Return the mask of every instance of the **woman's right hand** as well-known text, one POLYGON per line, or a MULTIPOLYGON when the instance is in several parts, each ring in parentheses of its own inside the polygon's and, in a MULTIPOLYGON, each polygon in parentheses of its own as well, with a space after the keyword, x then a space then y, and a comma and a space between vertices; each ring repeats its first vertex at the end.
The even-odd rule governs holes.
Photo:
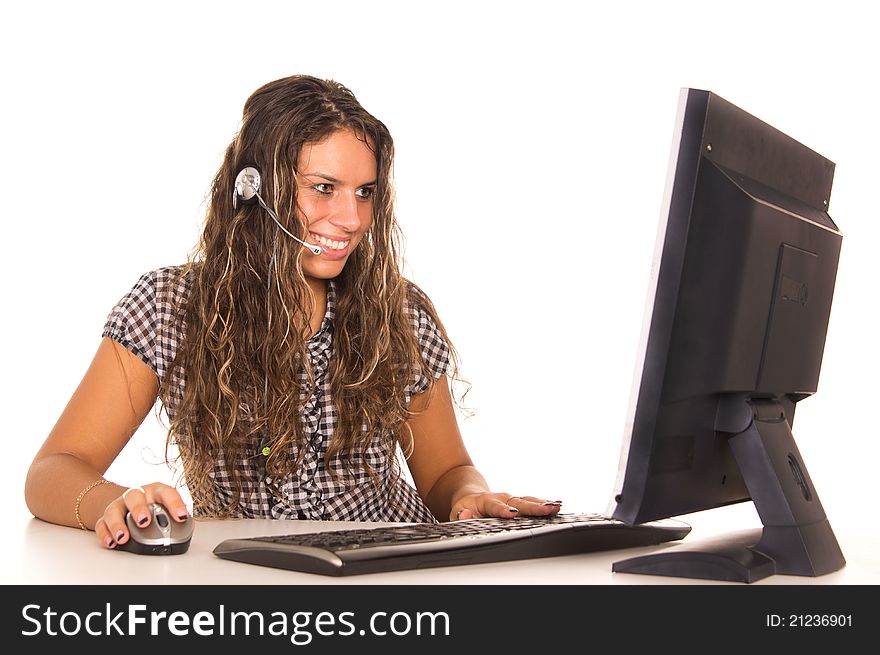
POLYGON ((148 507, 149 503, 158 503, 164 506, 172 519, 181 523, 185 521, 189 514, 186 506, 177 489, 166 484, 157 482, 138 487, 130 488, 109 504, 95 526, 96 534, 106 548, 113 549, 120 544, 124 544, 131 538, 125 518, 129 511, 137 525, 142 528, 148 526, 151 520, 151 515, 148 507))

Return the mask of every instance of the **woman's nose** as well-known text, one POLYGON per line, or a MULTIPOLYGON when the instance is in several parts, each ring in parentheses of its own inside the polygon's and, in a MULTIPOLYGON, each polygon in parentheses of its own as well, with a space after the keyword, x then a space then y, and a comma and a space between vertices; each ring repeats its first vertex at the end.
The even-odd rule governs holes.
POLYGON ((330 218, 331 223, 349 231, 354 231, 360 227, 361 220, 360 213, 360 202, 354 193, 342 193, 337 196, 333 207, 330 218))

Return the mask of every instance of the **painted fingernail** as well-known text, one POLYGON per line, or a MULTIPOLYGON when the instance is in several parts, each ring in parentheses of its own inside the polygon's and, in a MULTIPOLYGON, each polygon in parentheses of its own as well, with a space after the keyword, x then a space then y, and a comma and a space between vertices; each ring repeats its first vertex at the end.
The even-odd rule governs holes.
POLYGON ((519 511, 518 508, 508 506, 508 510, 515 513, 519 511))
POLYGON ((188 513, 186 509, 181 509, 177 511, 177 517, 182 520, 186 519, 188 515, 188 513))
POLYGON ((120 530, 116 534, 116 540, 117 542, 121 540, 123 538, 124 534, 124 532, 120 530))
POLYGON ((113 540, 109 535, 108 537, 106 537, 104 541, 106 546, 109 548, 113 548, 115 546, 115 542, 113 540))
POLYGON ((543 503, 544 506, 560 506, 562 505, 562 501, 548 501, 543 503))
POLYGON ((142 526, 146 524, 148 520, 148 516, 145 514, 143 514, 138 517, 137 521, 137 525, 142 526))

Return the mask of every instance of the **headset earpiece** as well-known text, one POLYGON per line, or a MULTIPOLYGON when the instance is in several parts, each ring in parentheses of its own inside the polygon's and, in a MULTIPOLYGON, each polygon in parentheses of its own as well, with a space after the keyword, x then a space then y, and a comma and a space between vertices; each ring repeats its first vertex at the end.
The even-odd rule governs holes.
POLYGON ((238 203, 248 204, 254 201, 258 196, 261 185, 261 176, 259 171, 255 166, 249 165, 240 171, 236 177, 235 182, 233 196, 233 207, 237 209, 238 203))
POLYGON ((282 225, 274 211, 266 204, 260 195, 261 179, 259 170, 253 165, 247 165, 236 175, 233 194, 233 208, 237 209, 239 203, 246 204, 256 201, 262 206, 280 229, 293 239, 301 244, 316 256, 323 254, 321 245, 307 243, 293 234, 282 225))

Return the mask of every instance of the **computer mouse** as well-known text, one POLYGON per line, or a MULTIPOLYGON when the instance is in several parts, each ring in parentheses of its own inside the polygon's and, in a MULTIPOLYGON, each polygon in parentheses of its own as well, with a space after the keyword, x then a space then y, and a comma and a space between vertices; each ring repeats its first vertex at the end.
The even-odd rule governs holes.
POLYGON ((150 503, 148 507, 151 514, 151 520, 147 526, 143 527, 138 526, 129 511, 126 516, 126 522, 130 535, 129 539, 126 543, 117 545, 117 549, 139 554, 156 555, 171 555, 184 553, 188 550, 193 532, 193 519, 188 516, 186 520, 182 522, 175 520, 160 503, 150 503))

